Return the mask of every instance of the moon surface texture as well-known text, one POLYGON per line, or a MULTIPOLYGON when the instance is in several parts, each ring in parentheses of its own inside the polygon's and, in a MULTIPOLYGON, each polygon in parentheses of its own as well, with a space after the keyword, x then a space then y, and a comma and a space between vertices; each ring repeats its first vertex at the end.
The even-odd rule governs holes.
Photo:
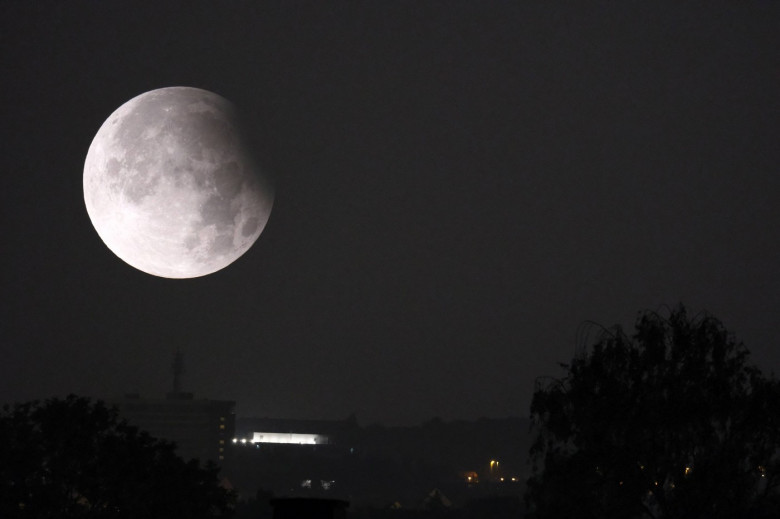
POLYGON ((274 191, 269 178, 264 174, 246 143, 236 111, 229 101, 209 91, 187 87, 169 87, 146 92, 123 104, 104 122, 91 143, 85 162, 83 180, 85 203, 90 218, 101 239, 117 256, 135 268, 153 275, 168 278, 192 278, 206 275, 226 267, 247 251, 257 239, 267 223, 274 202, 274 191))

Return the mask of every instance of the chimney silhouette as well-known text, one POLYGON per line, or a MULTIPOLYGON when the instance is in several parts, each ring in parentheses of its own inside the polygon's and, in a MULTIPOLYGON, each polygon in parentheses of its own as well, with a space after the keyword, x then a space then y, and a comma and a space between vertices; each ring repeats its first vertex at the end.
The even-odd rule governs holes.
POLYGON ((191 393, 186 393, 182 391, 181 382, 181 378, 185 371, 184 366, 184 359, 183 354, 178 347, 175 353, 173 362, 171 366, 171 371, 173 375, 173 383, 172 392, 168 393, 167 398, 170 399, 192 399, 194 395, 191 393))
POLYGON ((273 519, 346 519, 346 509, 349 505, 348 501, 336 499, 290 497, 270 499, 270 503, 273 508, 273 519))

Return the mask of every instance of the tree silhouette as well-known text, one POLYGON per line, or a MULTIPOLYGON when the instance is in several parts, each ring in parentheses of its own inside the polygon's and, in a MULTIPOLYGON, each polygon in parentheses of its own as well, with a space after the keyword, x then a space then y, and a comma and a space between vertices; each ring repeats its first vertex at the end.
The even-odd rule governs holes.
POLYGON ((0 415, 0 518, 69 518, 73 517, 152 518, 170 518, 174 517, 203 518, 225 516, 230 510, 232 495, 220 486, 217 477, 218 469, 212 464, 202 468, 196 460, 186 462, 176 455, 172 443, 156 439, 118 419, 117 411, 99 402, 93 403, 88 399, 71 395, 66 398, 4 406, 0 415))
POLYGON ((612 518, 780 517, 778 490, 780 483, 780 386, 774 377, 764 377, 758 369, 748 364, 749 351, 730 334, 717 319, 705 313, 690 319, 682 305, 663 317, 651 311, 639 314, 633 335, 629 337, 618 326, 603 330, 593 346, 573 359, 564 378, 537 383, 530 411, 538 435, 530 450, 534 473, 528 482, 526 499, 534 517, 612 518))

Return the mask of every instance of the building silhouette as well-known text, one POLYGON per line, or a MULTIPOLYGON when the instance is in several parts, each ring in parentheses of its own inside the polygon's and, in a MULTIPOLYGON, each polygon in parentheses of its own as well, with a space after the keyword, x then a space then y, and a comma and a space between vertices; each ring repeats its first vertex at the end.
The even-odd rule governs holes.
POLYGON ((170 393, 164 398, 144 398, 136 394, 130 394, 110 402, 119 409, 120 416, 136 427, 147 432, 154 437, 175 442, 178 454, 186 459, 198 459, 204 462, 210 460, 221 464, 225 459, 227 444, 234 438, 235 422, 235 402, 218 400, 196 399, 192 393, 170 393))
POLYGON ((183 354, 177 350, 172 366, 173 380, 173 390, 163 398, 146 398, 136 394, 127 394, 120 398, 110 400, 109 403, 117 407, 121 418, 142 430, 146 431, 154 437, 171 441, 177 445, 177 454, 186 459, 198 459, 203 462, 208 460, 221 464, 225 461, 227 446, 235 436, 235 402, 224 400, 196 399, 193 393, 181 391, 181 377, 184 372, 183 354))

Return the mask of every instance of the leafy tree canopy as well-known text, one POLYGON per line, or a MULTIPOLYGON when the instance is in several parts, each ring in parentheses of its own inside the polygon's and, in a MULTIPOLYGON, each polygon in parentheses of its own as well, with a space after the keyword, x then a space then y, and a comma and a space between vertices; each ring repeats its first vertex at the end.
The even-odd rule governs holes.
POLYGON ((568 372, 563 378, 538 382, 530 409, 537 435, 530 452, 535 474, 528 481, 526 499, 536 517, 613 518, 780 517, 780 386, 774 377, 764 377, 758 368, 748 364, 749 351, 710 314, 700 314, 690 319, 683 305, 662 316, 653 312, 640 313, 631 337, 618 326, 603 330, 592 347, 576 356, 570 365, 562 365, 568 372))
POLYGON ((116 518, 206 518, 223 516, 230 511, 231 494, 219 485, 217 467, 211 464, 202 468, 196 460, 186 462, 176 455, 172 443, 155 439, 118 419, 117 411, 102 404, 71 395, 66 398, 4 406, 0 415, 0 518, 69 518, 73 517, 116 518))

